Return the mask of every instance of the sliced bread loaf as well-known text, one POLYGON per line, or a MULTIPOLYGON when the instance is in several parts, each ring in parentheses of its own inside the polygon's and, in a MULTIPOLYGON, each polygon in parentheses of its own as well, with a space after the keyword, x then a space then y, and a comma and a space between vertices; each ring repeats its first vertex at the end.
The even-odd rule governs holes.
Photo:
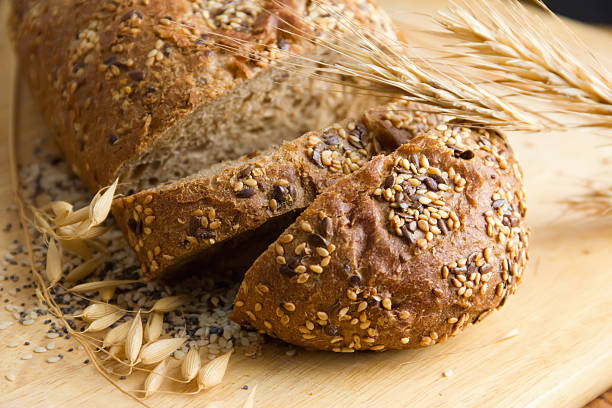
POLYGON ((407 143, 391 154, 374 158, 360 170, 343 178, 320 195, 255 262, 246 274, 236 299, 232 319, 241 325, 254 328, 290 343, 306 347, 341 352, 410 348, 430 345, 444 341, 471 324, 479 322, 493 310, 503 305, 522 278, 527 259, 528 230, 524 223, 526 208, 520 169, 503 137, 485 131, 440 125, 434 130, 407 143))
POLYGON ((260 230, 247 243, 244 234, 267 224, 269 231, 279 233, 293 221, 292 217, 312 203, 315 197, 343 176, 359 169, 378 153, 391 151, 417 134, 434 127, 439 121, 438 116, 418 111, 418 106, 410 103, 395 103, 370 110, 358 118, 308 133, 279 147, 213 166, 197 175, 128 196, 114 201, 114 216, 138 255, 145 279, 154 279, 196 258, 208 258, 220 252, 226 254, 228 245, 235 251, 238 242, 246 242, 239 251, 244 254, 244 248, 259 244, 262 251, 276 236, 271 235, 270 242, 260 230))
POLYGON ((325 5, 305 0, 196 0, 100 1, 14 0, 12 23, 14 42, 24 74, 46 119, 56 131, 58 143, 76 173, 94 190, 111 183, 119 175, 123 192, 150 188, 162 182, 187 176, 220 161, 237 158, 252 151, 295 138, 306 132, 347 116, 355 105, 372 103, 372 98, 361 99, 342 91, 332 93, 332 85, 314 82, 308 75, 295 75, 260 60, 256 63, 224 50, 224 46, 247 42, 250 47, 261 47, 259 54, 273 60, 289 53, 315 55, 320 51, 287 30, 296 25, 319 36, 337 35, 341 29, 330 15, 330 8, 364 25, 391 33, 387 17, 369 0, 338 0, 325 5))

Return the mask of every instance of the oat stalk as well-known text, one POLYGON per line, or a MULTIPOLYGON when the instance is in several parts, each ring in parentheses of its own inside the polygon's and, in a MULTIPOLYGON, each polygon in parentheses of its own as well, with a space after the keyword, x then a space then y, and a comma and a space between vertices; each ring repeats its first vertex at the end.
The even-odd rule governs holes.
MULTIPOLYGON (((446 10, 438 12, 434 19, 444 30, 444 38, 453 40, 447 45, 458 52, 454 56, 463 64, 489 75, 494 72, 497 81, 523 95, 536 96, 554 104, 560 111, 576 113, 588 120, 586 124, 591 126, 612 127, 612 76, 591 53, 588 58, 581 58, 572 53, 559 34, 561 30, 555 30, 538 15, 530 11, 516 0, 474 0, 469 2, 463 1, 446 10)), ((557 27, 570 34, 573 40, 578 46, 585 48, 571 31, 539 0, 538 4, 554 17, 557 27)))

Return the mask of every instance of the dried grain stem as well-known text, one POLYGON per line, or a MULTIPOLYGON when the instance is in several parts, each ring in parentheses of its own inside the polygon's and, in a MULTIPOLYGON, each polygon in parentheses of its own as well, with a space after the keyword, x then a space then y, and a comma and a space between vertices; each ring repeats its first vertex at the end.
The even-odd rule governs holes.
MULTIPOLYGON (((497 82, 513 89, 522 95, 544 98, 558 107, 560 111, 577 113, 590 126, 612 127, 612 76, 592 54, 587 58, 578 58, 558 35, 540 16, 528 10, 516 0, 503 1, 493 0, 474 0, 469 2, 462 1, 447 10, 438 12, 434 19, 446 30, 444 38, 453 40, 447 45, 457 50, 456 58, 464 65, 489 74, 494 73, 497 82)), ((571 34, 573 41, 581 46, 576 36, 542 3, 537 3, 555 18, 558 25, 571 34)))

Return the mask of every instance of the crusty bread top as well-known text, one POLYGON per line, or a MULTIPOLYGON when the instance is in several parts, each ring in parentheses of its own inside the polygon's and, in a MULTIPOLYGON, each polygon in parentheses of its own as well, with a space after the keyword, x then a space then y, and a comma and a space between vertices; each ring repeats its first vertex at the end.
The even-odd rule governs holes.
MULTIPOLYGON (((30 83, 30 87, 46 118, 58 132, 59 144, 75 171, 93 189, 112 183, 126 161, 139 157, 153 141, 195 108, 217 97, 265 67, 263 62, 256 64, 220 49, 227 37, 265 46, 271 59, 283 49, 298 53, 305 49, 304 43, 286 32, 288 25, 296 25, 309 31, 308 22, 334 30, 333 19, 313 3, 303 0, 232 1, 210 0, 126 0, 116 1, 14 0, 12 21, 13 35, 20 62, 30 83)), ((332 3, 335 9, 365 22, 371 19, 384 19, 369 0, 341 0, 332 3)))
POLYGON ((315 197, 345 175, 360 169, 376 154, 391 152, 399 145, 440 123, 440 116, 418 110, 424 107, 413 103, 398 102, 371 109, 358 118, 346 120, 320 130, 310 132, 271 151, 255 154, 214 167, 200 174, 115 200, 113 208, 114 216, 141 262, 143 277, 148 280, 167 275, 168 269, 175 269, 227 240, 259 227, 266 222, 292 211, 301 210, 309 205, 315 197))
POLYGON ((241 324, 259 329, 270 335, 300 346, 344 352, 418 347, 443 341, 466 326, 481 320, 493 309, 502 305, 521 280, 527 257, 527 229, 523 222, 526 210, 521 171, 504 139, 488 132, 440 125, 437 129, 413 140, 388 156, 378 156, 360 170, 342 179, 318 197, 278 239, 255 262, 246 274, 236 299, 232 319, 241 324))

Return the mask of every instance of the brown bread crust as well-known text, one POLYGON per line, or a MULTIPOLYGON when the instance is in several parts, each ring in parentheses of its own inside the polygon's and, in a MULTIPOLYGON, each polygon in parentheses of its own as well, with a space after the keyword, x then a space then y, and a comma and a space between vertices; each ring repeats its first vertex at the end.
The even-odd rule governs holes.
MULTIPOLYGON (((75 171, 92 190, 111 184, 126 162, 138 157, 170 128, 198 107, 211 101, 265 69, 265 64, 255 64, 231 53, 221 51, 218 46, 227 39, 205 34, 210 31, 272 49, 288 49, 294 53, 302 53, 306 48, 299 39, 286 33, 283 20, 301 26, 302 19, 315 22, 324 16, 308 15, 307 0, 279 0, 259 2, 244 0, 237 2, 201 2, 189 0, 127 0, 113 1, 15 0, 11 22, 15 46, 23 72, 45 118, 56 132, 58 144, 75 171)), ((353 11, 356 19, 367 25, 377 19, 385 20, 370 0, 356 1, 346 0, 339 3, 353 11)))
POLYGON ((160 277, 227 241, 293 211, 305 209, 322 192, 344 175, 354 172, 364 165, 377 153, 390 151, 423 130, 432 128, 439 123, 439 116, 418 111, 419 106, 411 103, 395 103, 370 110, 357 120, 348 120, 318 131, 311 132, 293 141, 284 143, 282 147, 269 154, 245 158, 243 163, 204 177, 197 176, 115 200, 113 211, 115 218, 141 262, 144 277, 148 280, 160 277))
POLYGON ((236 299, 232 319, 242 325, 255 328, 287 342, 306 347, 341 352, 412 348, 443 342, 469 325, 480 321, 494 309, 502 306, 521 280, 527 259, 528 230, 523 221, 526 210, 521 171, 503 137, 486 132, 442 126, 414 139, 391 154, 378 156, 357 172, 343 178, 318 197, 282 235, 255 262, 246 274, 236 299))

